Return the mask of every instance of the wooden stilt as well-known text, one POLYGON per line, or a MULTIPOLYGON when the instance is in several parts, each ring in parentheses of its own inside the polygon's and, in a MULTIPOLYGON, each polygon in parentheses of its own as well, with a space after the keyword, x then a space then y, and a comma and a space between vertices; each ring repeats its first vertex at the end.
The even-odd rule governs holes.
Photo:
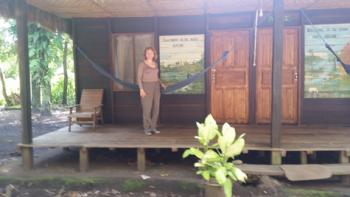
POLYGON ((282 153, 281 151, 277 151, 273 150, 272 152, 271 150, 271 164, 274 165, 281 165, 282 163, 282 153))
POLYGON ((140 171, 145 171, 146 167, 146 160, 145 149, 143 148, 138 148, 137 151, 137 170, 140 171))
POLYGON ((317 159, 317 152, 315 151, 310 153, 309 154, 309 159, 312 161, 316 161, 317 159))
POLYGON ((300 154, 300 163, 303 164, 307 164, 308 162, 308 157, 307 152, 303 151, 301 151, 300 154))
POLYGON ((22 162, 24 170, 32 170, 33 168, 33 148, 31 147, 21 147, 22 158, 22 162))
POLYGON ((89 155, 88 148, 84 147, 81 147, 80 150, 80 172, 86 172, 88 170, 89 166, 89 155))
POLYGON ((70 117, 68 117, 68 131, 71 132, 72 120, 72 118, 70 117))
MULTIPOLYGON (((346 164, 350 163, 350 151, 340 151, 339 156, 339 162, 342 164, 346 164)), ((343 183, 347 185, 350 185, 350 175, 346 175, 341 177, 343 183)))

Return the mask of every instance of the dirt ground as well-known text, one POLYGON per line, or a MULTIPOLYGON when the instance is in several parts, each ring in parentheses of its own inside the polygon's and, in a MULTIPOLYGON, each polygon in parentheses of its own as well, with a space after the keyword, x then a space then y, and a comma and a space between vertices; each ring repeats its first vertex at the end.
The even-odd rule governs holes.
MULTIPOLYGON (((91 152, 91 164, 89 172, 83 173, 78 172, 79 151, 75 149, 64 150, 58 149, 43 149, 35 150, 35 169, 29 173, 21 170, 20 154, 16 150, 16 144, 20 142, 21 137, 20 128, 20 111, 0 111, 0 196, 41 197, 106 197, 110 196, 121 197, 137 196, 154 197, 198 197, 203 196, 203 183, 200 178, 196 176, 191 161, 181 159, 181 152, 174 153, 169 150, 152 150, 147 153, 147 172, 136 172, 136 150, 95 150, 91 152)), ((342 184, 337 179, 317 182, 310 182, 292 183, 285 180, 265 176, 261 177, 250 177, 250 181, 244 185, 234 185, 234 196, 248 197, 252 196, 271 197, 296 197, 321 196, 350 197, 350 187, 342 184)), ((66 111, 54 111, 52 116, 41 116, 37 114, 33 114, 33 135, 37 136, 67 126, 66 111)))
MULTIPOLYGON (((0 147, 1 145, 0 152, 0 163, 11 158, 13 156, 19 155, 16 149, 16 144, 20 143, 21 139, 21 115, 19 110, 10 110, 8 111, 0 111, 0 147)), ((51 116, 42 116, 37 113, 33 113, 32 118, 32 123, 33 135, 34 137, 40 135, 56 130, 63 127, 67 125, 67 111, 53 111, 51 116)))

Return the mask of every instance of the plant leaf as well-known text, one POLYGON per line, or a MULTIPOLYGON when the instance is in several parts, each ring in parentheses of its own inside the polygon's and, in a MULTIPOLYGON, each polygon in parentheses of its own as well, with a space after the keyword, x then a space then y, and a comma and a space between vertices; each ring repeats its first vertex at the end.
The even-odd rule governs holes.
POLYGON ((227 144, 231 144, 235 140, 236 134, 235 128, 230 126, 228 123, 226 123, 223 125, 222 132, 223 136, 225 139, 227 144))
POLYGON ((240 154, 242 151, 245 145, 245 140, 242 138, 237 139, 234 143, 234 144, 231 145, 226 149, 225 156, 229 157, 233 157, 240 154))
POLYGON ((227 173, 230 178, 235 182, 237 181, 237 179, 235 175, 234 175, 232 171, 233 170, 227 172, 227 173))
POLYGON ((226 181, 223 186, 225 194, 226 197, 231 197, 232 195, 232 181, 230 179, 226 179, 226 181))
POLYGON ((234 168, 232 172, 233 172, 233 173, 237 179, 237 180, 241 182, 245 182, 247 178, 247 176, 243 171, 238 168, 234 168))
POLYGON ((226 145, 225 139, 221 136, 219 136, 218 139, 218 143, 220 148, 223 153, 225 153, 227 148, 226 145))
POLYGON ((219 183, 217 184, 223 185, 226 181, 227 179, 226 174, 227 176, 226 169, 227 168, 221 167, 217 169, 215 173, 215 177, 217 182, 219 183))
POLYGON ((215 120, 211 114, 210 114, 206 117, 205 122, 205 126, 209 126, 208 127, 219 129, 218 128, 217 124, 215 120))
POLYGON ((185 158, 189 156, 189 155, 193 155, 200 159, 202 158, 204 154, 203 153, 203 152, 196 148, 189 148, 191 149, 187 149, 183 154, 182 157, 185 158))
POLYGON ((204 164, 200 163, 201 162, 196 162, 195 164, 194 162, 194 167, 200 168, 198 167, 204 167, 204 164))
POLYGON ((197 122, 196 125, 197 123, 198 132, 197 130, 198 134, 198 139, 200 143, 204 145, 208 145, 208 143, 209 143, 207 138, 206 135, 206 127, 204 126, 205 125, 197 122))
POLYGON ((202 177, 207 181, 209 181, 210 177, 210 175, 209 171, 203 171, 202 173, 202 177))
POLYGON ((192 155, 192 151, 190 149, 186 149, 188 150, 185 150, 182 156, 182 158, 186 158, 190 155, 192 155))
POLYGON ((209 151, 205 152, 203 157, 201 158, 203 158, 203 162, 213 162, 220 161, 221 159, 219 155, 214 151, 212 150, 207 150, 209 151))

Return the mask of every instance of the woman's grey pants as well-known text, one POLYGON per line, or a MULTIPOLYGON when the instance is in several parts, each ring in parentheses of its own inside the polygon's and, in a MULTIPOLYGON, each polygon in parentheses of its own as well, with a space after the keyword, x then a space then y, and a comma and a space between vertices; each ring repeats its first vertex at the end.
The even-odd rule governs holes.
POLYGON ((158 82, 143 82, 143 88, 146 94, 146 96, 142 98, 141 99, 142 108, 143 114, 143 122, 144 130, 156 129, 159 115, 160 95, 160 83, 158 82))

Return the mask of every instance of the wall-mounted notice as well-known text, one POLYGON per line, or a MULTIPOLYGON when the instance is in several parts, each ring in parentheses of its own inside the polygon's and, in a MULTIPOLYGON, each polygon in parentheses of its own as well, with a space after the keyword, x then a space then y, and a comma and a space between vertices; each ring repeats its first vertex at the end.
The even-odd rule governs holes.
MULTIPOLYGON (((176 83, 185 79, 196 73, 200 72, 204 67, 204 34, 198 35, 173 35, 161 36, 159 37, 160 47, 160 64, 161 80, 169 85, 176 83)), ((197 80, 181 89, 177 90, 175 94, 204 94, 204 77, 200 78, 202 79, 197 80)))
MULTIPOLYGON (((322 40, 311 25, 305 26, 305 65, 304 98, 350 98, 350 76, 347 75, 340 63, 336 61, 336 58, 326 49, 322 40)), ((350 63, 350 24, 333 24, 331 25, 317 25, 315 26, 323 37, 328 42, 343 61, 348 64, 350 63)))

